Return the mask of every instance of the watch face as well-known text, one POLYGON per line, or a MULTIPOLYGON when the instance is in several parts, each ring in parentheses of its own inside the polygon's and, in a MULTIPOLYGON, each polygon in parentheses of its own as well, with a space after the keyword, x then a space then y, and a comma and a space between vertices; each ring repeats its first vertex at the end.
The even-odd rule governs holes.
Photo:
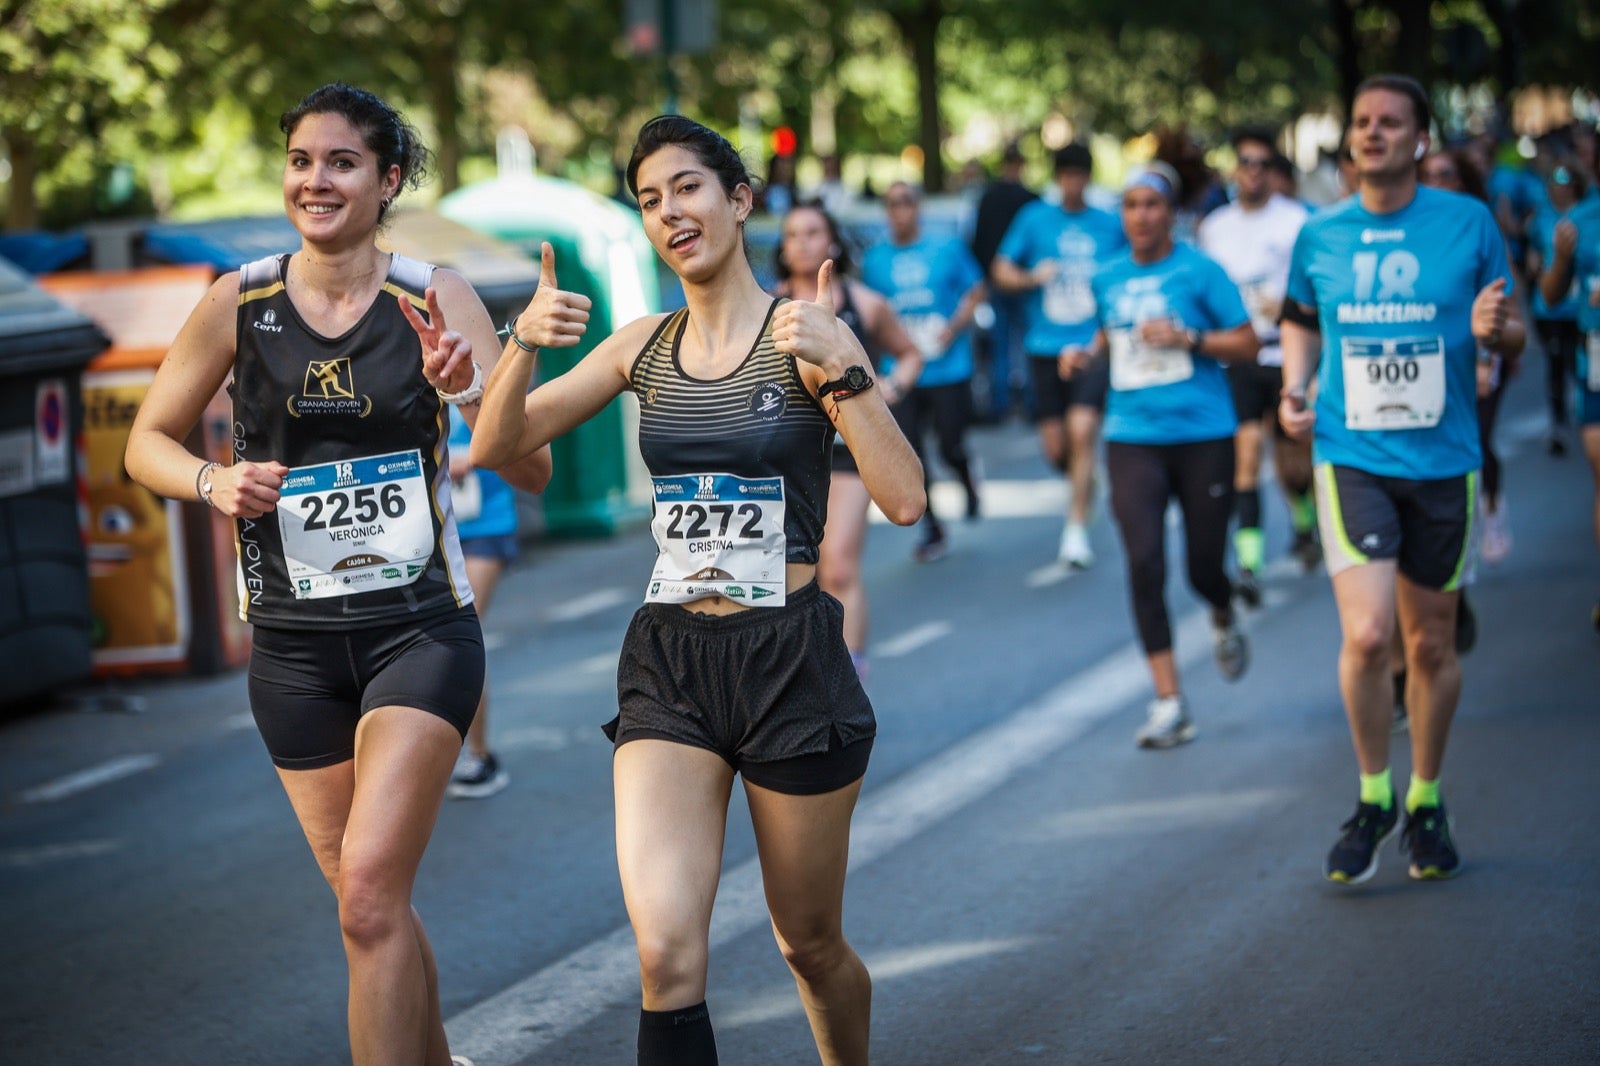
POLYGON ((847 387, 858 392, 864 389, 868 386, 870 378, 865 368, 859 365, 854 365, 849 367, 844 371, 843 380, 847 387))

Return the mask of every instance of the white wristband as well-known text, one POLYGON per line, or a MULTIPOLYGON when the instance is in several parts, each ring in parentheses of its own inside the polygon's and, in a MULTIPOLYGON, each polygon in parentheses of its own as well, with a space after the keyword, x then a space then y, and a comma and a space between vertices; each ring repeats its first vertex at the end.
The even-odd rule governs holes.
POLYGON ((467 388, 459 392, 449 393, 436 389, 439 399, 443 402, 450 405, 469 405, 477 402, 483 397, 485 381, 481 365, 474 361, 473 366, 473 376, 471 382, 467 388))

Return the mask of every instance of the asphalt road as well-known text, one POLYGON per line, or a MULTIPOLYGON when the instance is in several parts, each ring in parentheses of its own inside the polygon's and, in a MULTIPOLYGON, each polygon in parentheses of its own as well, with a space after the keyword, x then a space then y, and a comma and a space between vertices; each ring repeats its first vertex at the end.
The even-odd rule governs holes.
MULTIPOLYGON (((983 519, 955 525, 953 552, 932 566, 911 562, 914 532, 875 526, 867 549, 875 644, 870 685, 881 727, 854 831, 846 930, 874 974, 874 1061, 886 1064, 1051 1063, 1600 1063, 1600 639, 1589 624, 1600 568, 1589 526, 1590 480, 1581 458, 1544 455, 1535 372, 1515 381, 1501 431, 1516 549, 1503 565, 1482 569, 1472 594, 1481 621, 1443 779, 1466 869, 1452 883, 1412 883, 1392 842, 1372 883, 1349 890, 1322 881, 1320 861, 1354 803, 1356 773, 1336 686, 1337 626, 1327 579, 1273 563, 1266 606, 1245 616, 1254 663, 1237 685, 1217 677, 1201 615, 1174 567, 1169 587, 1185 684, 1201 732, 1189 747, 1152 754, 1132 745, 1149 687, 1133 638, 1115 533, 1102 513, 1092 533, 1100 565, 1070 578, 1051 566, 1062 499, 1024 426, 975 431, 987 478, 983 519)), ((136 714, 80 700, 0 723, 0 1027, 10 1063, 319 1064, 346 1061, 343 959, 332 898, 314 866, 249 718, 241 672, 213 678, 125 683, 113 693, 144 705, 136 714)), ((631 1063, 638 1002, 636 967, 613 864, 609 748, 598 728, 613 712, 616 649, 649 569, 648 534, 636 529, 602 542, 533 545, 505 581, 488 620, 494 742, 514 780, 496 798, 446 803, 415 892, 436 951, 452 1047, 482 1065, 631 1063)), ((723 1063, 815 1062, 803 1014, 765 922, 748 824, 736 792, 715 924, 709 995, 723 1063)), ((1269 554, 1281 557, 1287 538, 1282 503, 1268 495, 1269 554)), ((1394 762, 1403 788, 1408 746, 1398 737, 1394 762)))

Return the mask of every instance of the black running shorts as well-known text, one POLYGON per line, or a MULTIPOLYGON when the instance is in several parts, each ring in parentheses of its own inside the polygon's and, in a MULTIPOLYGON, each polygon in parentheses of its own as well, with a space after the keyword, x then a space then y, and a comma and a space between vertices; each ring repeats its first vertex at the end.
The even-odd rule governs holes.
POLYGON ((1380 560, 1396 560, 1399 572, 1419 586, 1440 591, 1458 591, 1470 577, 1471 550, 1476 526, 1477 472, 1441 479, 1419 480, 1381 476, 1350 467, 1321 463, 1316 466, 1315 488, 1320 535, 1330 576, 1350 567, 1380 560))
POLYGON ((646 604, 636 612, 623 643, 618 670, 619 715, 603 728, 617 746, 639 739, 662 739, 699 747, 718 754, 751 784, 790 794, 819 794, 843 787, 862 777, 876 730, 875 717, 842 637, 842 607, 813 582, 790 594, 784 607, 749 609, 718 617, 667 604, 646 604))
POLYGON ((484 683, 485 661, 480 623, 471 605, 427 619, 392 626, 340 631, 287 630, 257 626, 253 632, 248 684, 252 713, 274 764, 283 769, 316 769, 353 758, 356 726, 361 716, 374 708, 392 705, 414 707, 446 719, 464 738, 476 711, 484 683))
POLYGON ((1274 428, 1275 435, 1283 435, 1278 415, 1283 384, 1282 367, 1251 362, 1249 363, 1229 363, 1226 368, 1237 417, 1241 423, 1268 420, 1274 428))
POLYGON ((1060 378, 1058 357, 1052 355, 1029 355, 1028 362, 1033 390, 1035 422, 1060 419, 1073 406, 1088 407, 1103 413, 1109 390, 1109 360, 1094 359, 1087 368, 1077 371, 1068 379, 1060 378))

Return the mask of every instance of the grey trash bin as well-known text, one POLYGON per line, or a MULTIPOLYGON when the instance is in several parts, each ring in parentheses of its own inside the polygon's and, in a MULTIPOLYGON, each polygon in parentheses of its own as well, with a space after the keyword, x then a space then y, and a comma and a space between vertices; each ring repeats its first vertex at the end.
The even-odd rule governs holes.
POLYGON ((91 672, 92 622, 89 602, 87 565, 80 519, 79 443, 83 422, 80 375, 84 366, 110 343, 94 323, 35 286, 26 274, 6 260, 0 260, 0 707, 12 707, 56 689, 86 680, 91 672))

